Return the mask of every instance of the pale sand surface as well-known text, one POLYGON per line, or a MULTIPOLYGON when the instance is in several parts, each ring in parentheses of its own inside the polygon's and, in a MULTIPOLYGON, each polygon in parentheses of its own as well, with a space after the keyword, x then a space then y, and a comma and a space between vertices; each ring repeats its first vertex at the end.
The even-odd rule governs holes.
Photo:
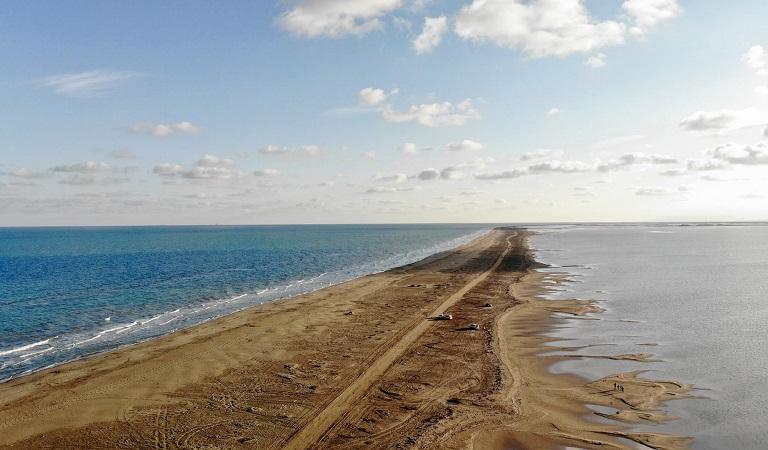
MULTIPOLYGON (((543 334, 558 322, 553 312, 580 316, 600 309, 588 302, 540 300, 548 285, 540 282, 552 276, 535 271, 523 230, 498 229, 464 246, 412 265, 368 276, 303 296, 263 305, 135 346, 59 366, 0 385, 0 448, 174 448, 207 449, 250 448, 380 448, 631 449, 637 442, 656 449, 687 449, 688 438, 633 432, 630 423, 656 423, 672 419, 660 409, 666 401, 687 396, 690 386, 672 382, 651 380, 634 373, 618 374, 595 381, 548 372, 550 364, 577 356, 578 350, 543 346, 552 341, 543 334), (428 317, 446 311, 455 317, 450 321, 429 321, 428 317), (574 356, 544 356, 543 351, 571 350, 574 356), (601 405, 616 413, 595 412, 586 405, 601 405), (464 329, 470 322, 480 324, 480 331, 464 329)), ((653 359, 650 354, 604 356, 641 361, 653 359)))

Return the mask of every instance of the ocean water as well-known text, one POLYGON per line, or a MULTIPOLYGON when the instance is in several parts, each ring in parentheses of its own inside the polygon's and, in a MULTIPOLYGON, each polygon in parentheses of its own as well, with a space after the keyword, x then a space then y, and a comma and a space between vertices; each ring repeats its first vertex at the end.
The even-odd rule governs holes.
POLYGON ((650 370, 644 377, 675 380, 696 384, 696 398, 671 402, 666 409, 681 419, 662 426, 643 429, 694 436, 693 448, 699 450, 765 450, 768 446, 768 424, 765 414, 768 409, 768 226, 613 226, 544 228, 531 241, 540 261, 553 265, 549 272, 568 272, 572 281, 560 286, 552 297, 594 299, 608 311, 594 316, 597 320, 569 320, 554 333, 567 346, 598 345, 578 352, 592 355, 650 352, 663 362, 639 363, 585 359, 556 364, 554 372, 577 372, 592 379, 627 370, 650 370))
POLYGON ((254 305, 315 290, 357 277, 417 261, 434 253, 455 247, 470 240, 492 227, 487 225, 363 225, 355 226, 110 227, 92 228, 0 228, 0 381, 48 366, 158 336, 254 305))

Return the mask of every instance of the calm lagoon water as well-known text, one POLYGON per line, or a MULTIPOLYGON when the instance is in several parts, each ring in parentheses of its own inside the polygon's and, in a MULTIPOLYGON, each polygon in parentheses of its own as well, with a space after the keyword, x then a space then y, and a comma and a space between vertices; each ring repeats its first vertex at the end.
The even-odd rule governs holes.
POLYGON ((765 450, 768 446, 768 245, 768 226, 614 226, 546 228, 531 240, 539 260, 554 266, 550 271, 571 273, 572 281, 563 285, 553 297, 595 299, 608 311, 597 315, 598 321, 570 320, 554 334, 570 346, 613 344, 579 351, 590 355, 653 352, 663 363, 634 363, 598 360, 578 360, 555 365, 554 371, 577 372, 593 379, 625 370, 650 369, 649 377, 693 383, 700 389, 695 395, 707 398, 670 402, 668 409, 682 419, 652 430, 695 436, 693 448, 703 450, 742 449, 765 450), (657 347, 638 345, 657 342, 657 347))
POLYGON ((119 227, 95 228, 0 228, 0 380, 92 353, 111 349, 161 335, 257 304, 314 290, 354 278, 420 260, 431 254, 458 246, 489 229, 488 225, 369 225, 361 226, 119 227))

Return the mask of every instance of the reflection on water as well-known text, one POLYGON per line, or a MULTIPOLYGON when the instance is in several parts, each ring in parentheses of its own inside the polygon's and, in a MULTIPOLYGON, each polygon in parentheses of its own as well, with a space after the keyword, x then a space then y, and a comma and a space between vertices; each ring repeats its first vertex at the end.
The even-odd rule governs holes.
POLYGON ((653 430, 695 436, 694 449, 745 449, 764 450, 768 442, 768 430, 764 416, 768 393, 768 226, 747 226, 687 227, 659 226, 575 227, 567 229, 544 229, 530 240, 539 260, 556 267, 544 271, 572 273, 571 281, 559 286, 553 297, 595 299, 606 311, 596 320, 568 320, 568 326, 557 329, 554 335, 568 340, 564 345, 579 346, 613 343, 610 347, 592 346, 578 352, 587 355, 651 353, 663 362, 647 363, 593 359, 580 359, 557 364, 552 370, 581 374, 590 378, 598 378, 610 373, 647 369, 653 370, 653 378, 677 380, 695 384, 700 390, 693 393, 701 398, 669 403, 667 410, 681 419, 653 430))

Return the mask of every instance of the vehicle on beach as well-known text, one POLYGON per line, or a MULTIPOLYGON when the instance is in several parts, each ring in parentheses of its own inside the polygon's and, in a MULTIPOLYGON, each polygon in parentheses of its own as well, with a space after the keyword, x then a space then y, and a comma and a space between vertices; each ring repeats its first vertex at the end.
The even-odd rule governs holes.
POLYGON ((453 318, 454 317, 450 314, 442 313, 432 318, 435 320, 452 320, 453 318))
POLYGON ((492 308, 493 305, 491 303, 487 303, 482 307, 487 308, 492 308))
POLYGON ((471 323, 473 324, 469 324, 467 327, 468 330, 478 330, 480 329, 480 325, 475 323, 471 323))

